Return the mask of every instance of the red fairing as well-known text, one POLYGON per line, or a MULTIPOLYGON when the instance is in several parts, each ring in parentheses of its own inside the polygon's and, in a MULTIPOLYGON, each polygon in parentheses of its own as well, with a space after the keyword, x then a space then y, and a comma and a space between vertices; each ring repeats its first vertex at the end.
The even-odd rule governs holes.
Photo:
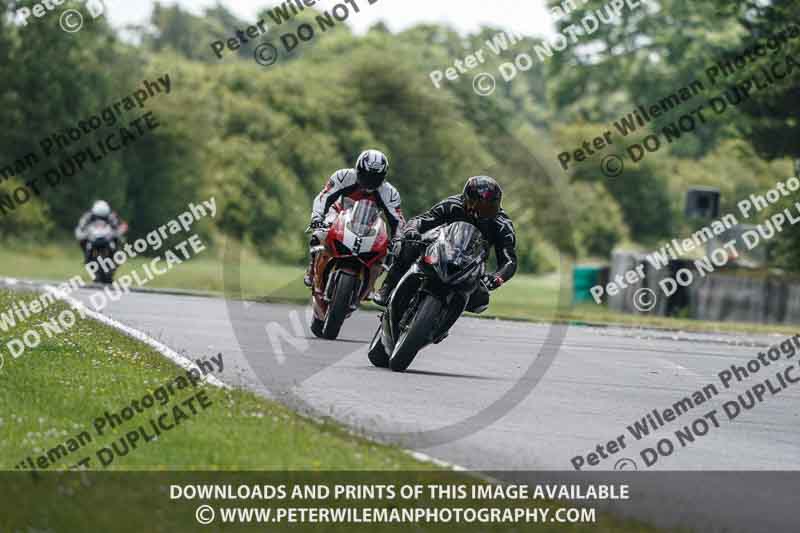
POLYGON ((379 257, 384 257, 388 252, 388 248, 389 242, 388 235, 386 231, 381 231, 379 235, 376 238, 371 250, 371 252, 375 252, 380 254, 379 257))
MULTIPOLYGON (((381 272, 380 264, 387 254, 390 242, 385 222, 378 215, 372 227, 381 227, 373 241, 371 235, 363 237, 353 236, 354 242, 358 243, 359 254, 355 255, 349 247, 343 246, 347 233, 346 222, 352 209, 351 205, 345 208, 337 203, 334 207, 338 214, 332 221, 324 237, 325 249, 318 254, 314 264, 314 281, 312 289, 313 310, 315 319, 325 321, 329 310, 327 287, 333 272, 343 271, 358 278, 359 293, 353 296, 361 300, 365 300, 374 288, 375 283, 381 272), (367 237, 373 242, 368 253, 362 246, 367 237), (345 248, 349 248, 345 253, 341 253, 345 248)), ((363 222, 367 219, 358 215, 363 222)))
POLYGON ((377 263, 384 259, 388 252, 389 243, 388 234, 384 226, 382 226, 380 232, 376 237, 372 247, 369 251, 370 254, 376 254, 369 259, 364 259, 363 254, 360 258, 363 263, 369 268, 371 268, 377 263))
POLYGON ((328 231, 326 241, 329 252, 335 257, 340 255, 334 243, 337 241, 341 242, 344 238, 344 218, 340 215, 331 226, 328 231))

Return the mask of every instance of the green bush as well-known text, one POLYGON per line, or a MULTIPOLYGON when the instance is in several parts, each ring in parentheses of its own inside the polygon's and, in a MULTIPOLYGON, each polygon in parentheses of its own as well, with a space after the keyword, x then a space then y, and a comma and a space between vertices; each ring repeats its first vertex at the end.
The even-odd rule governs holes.
POLYGON ((573 213, 575 240, 580 252, 580 256, 587 256, 609 258, 612 250, 615 246, 629 237, 629 231, 623 219, 622 212, 618 204, 602 185, 595 183, 575 183, 572 188, 573 198, 573 213))

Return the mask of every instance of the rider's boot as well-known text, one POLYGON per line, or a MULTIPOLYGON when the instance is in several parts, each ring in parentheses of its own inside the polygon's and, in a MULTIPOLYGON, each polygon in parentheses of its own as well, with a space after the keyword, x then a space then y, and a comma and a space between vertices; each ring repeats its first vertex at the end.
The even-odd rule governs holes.
POLYGON ((310 254, 310 257, 308 266, 304 276, 304 283, 306 287, 312 287, 313 283, 313 270, 315 258, 314 254, 310 254))
POLYGON ((373 296, 373 301, 377 306, 385 307, 388 303, 390 295, 406 270, 399 260, 395 260, 388 272, 382 286, 373 296))

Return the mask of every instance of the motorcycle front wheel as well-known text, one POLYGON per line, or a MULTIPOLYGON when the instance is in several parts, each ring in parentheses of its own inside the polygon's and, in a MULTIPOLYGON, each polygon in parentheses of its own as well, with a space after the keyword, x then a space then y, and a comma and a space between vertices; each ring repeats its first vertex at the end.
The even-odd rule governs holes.
POLYGON ((421 349, 430 342, 432 333, 439 317, 442 313, 442 302, 433 296, 427 295, 417 308, 417 312, 405 331, 401 333, 389 362, 390 370, 401 372, 406 370, 421 349))
POLYGON ((368 356, 371 363, 375 366, 381 368, 387 368, 389 365, 389 358, 383 345, 381 334, 382 334, 382 324, 383 316, 381 319, 381 323, 373 338, 368 350, 368 356))
POLYGON ((327 316, 325 320, 322 332, 325 339, 333 340, 337 338, 349 310, 350 303, 353 299, 353 294, 356 289, 357 280, 353 275, 343 272, 339 277, 333 296, 329 306, 327 316))

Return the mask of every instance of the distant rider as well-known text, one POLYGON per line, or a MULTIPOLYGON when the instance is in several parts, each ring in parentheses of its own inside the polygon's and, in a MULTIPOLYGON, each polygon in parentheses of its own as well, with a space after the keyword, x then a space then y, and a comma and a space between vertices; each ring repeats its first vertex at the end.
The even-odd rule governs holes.
POLYGON ((88 234, 88 228, 91 223, 98 220, 102 220, 110 225, 115 234, 118 247, 119 245, 119 239, 127 230, 127 225, 116 213, 112 211, 110 206, 105 200, 96 200, 91 209, 82 215, 75 230, 75 236, 78 241, 86 261, 88 261, 88 252, 87 248, 88 234))
POLYGON ((423 249, 417 241, 422 241, 422 234, 441 226, 460 221, 466 221, 478 227, 484 237, 495 250, 497 261, 497 271, 485 276, 483 281, 488 290, 482 286, 473 294, 467 307, 467 311, 480 312, 489 305, 489 290, 494 290, 512 278, 517 268, 516 243, 515 231, 511 219, 501 208, 502 190, 498 183, 492 178, 487 176, 476 176, 468 179, 461 195, 455 195, 447 198, 435 205, 427 212, 411 219, 406 223, 395 245, 395 258, 382 286, 373 299, 377 305, 386 306, 392 291, 402 277, 419 257, 423 249))
MULTIPOLYGON (((382 152, 375 150, 366 150, 358 157, 355 168, 338 170, 330 178, 324 188, 314 200, 309 228, 313 230, 325 227, 325 219, 330 209, 344 197, 354 200, 371 199, 384 212, 393 237, 405 222, 400 207, 401 200, 398 192, 392 185, 385 181, 389 167, 388 159, 382 152)), ((315 257, 312 253, 304 279, 305 286, 312 287, 312 273, 315 257)), ((313 235, 310 243, 312 247, 320 244, 313 235)))

